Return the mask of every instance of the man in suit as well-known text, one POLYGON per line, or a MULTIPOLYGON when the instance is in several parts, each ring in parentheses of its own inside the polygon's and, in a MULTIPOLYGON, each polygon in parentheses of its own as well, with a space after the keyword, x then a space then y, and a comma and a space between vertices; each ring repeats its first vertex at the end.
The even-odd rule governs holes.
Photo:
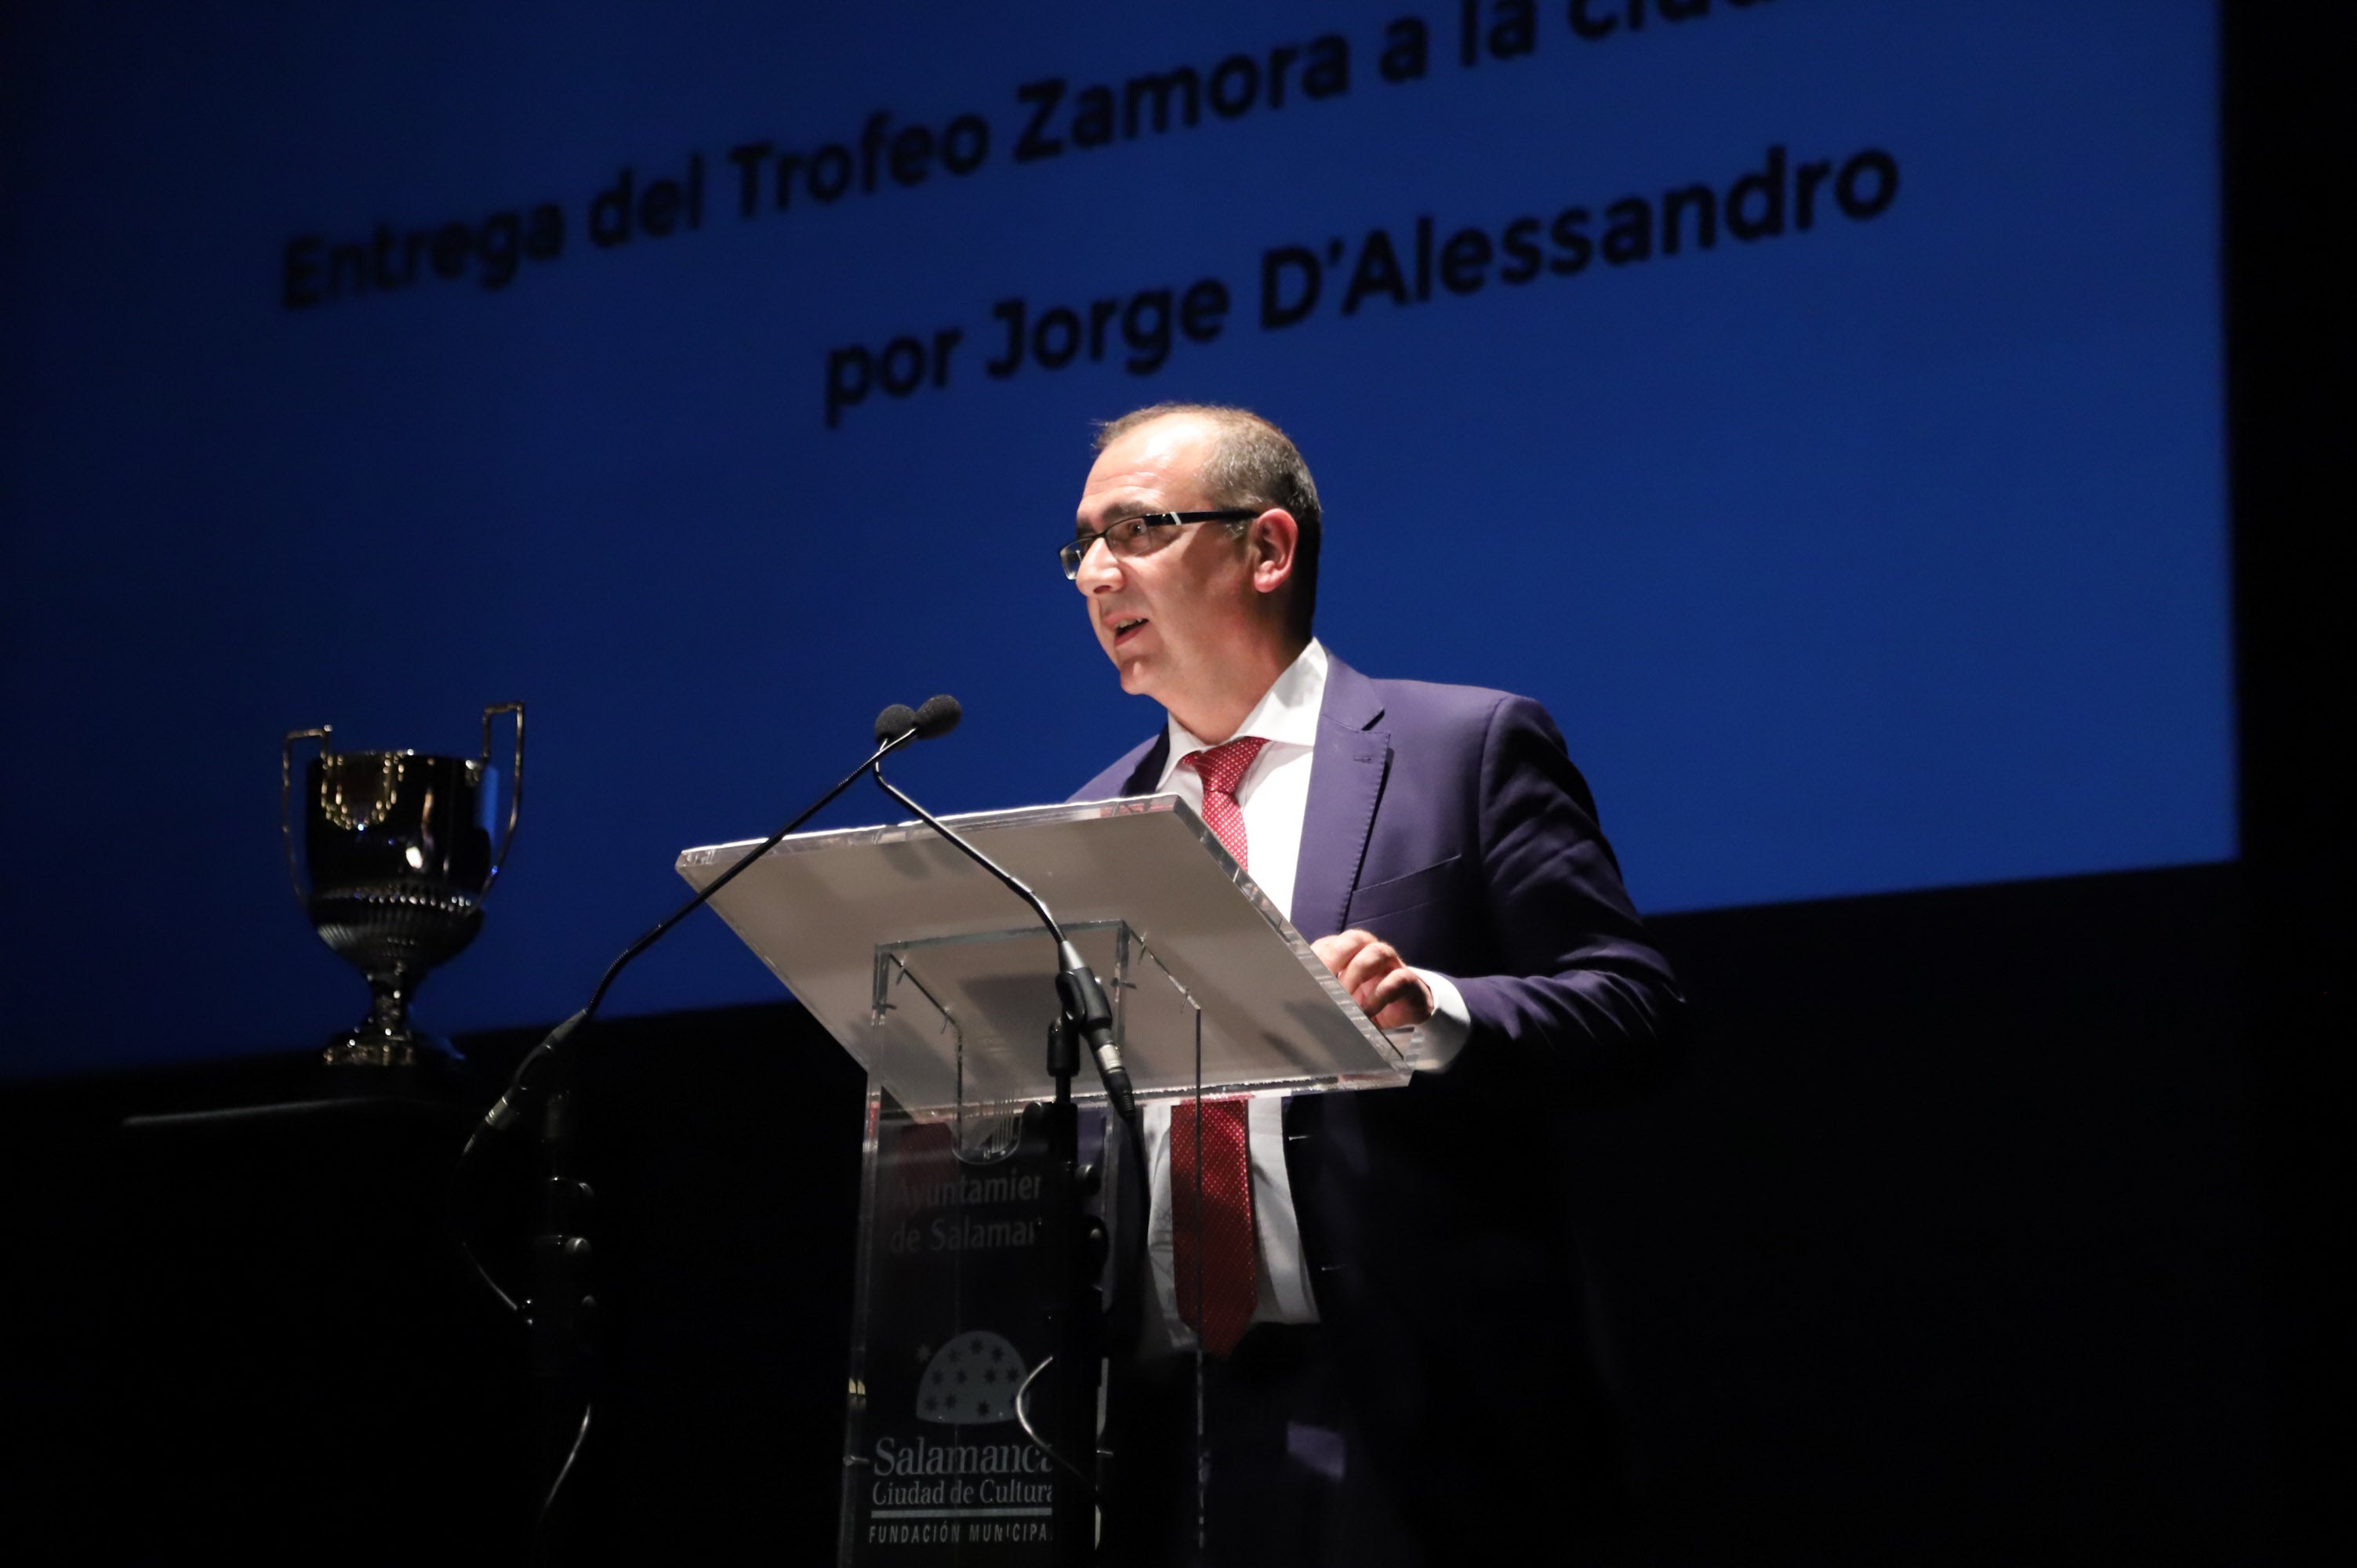
MULTIPOLYGON (((1137 1412, 1114 1444, 1123 1474, 1184 1469, 1199 1361, 1212 1455, 1201 1562, 1432 1563, 1548 1540, 1577 1562, 1579 1542, 1609 1542, 1621 1522, 1612 1424, 1590 1345, 1588 1293, 1565 1210, 1555 1108, 1649 1072, 1672 1038, 1681 1003, 1668 965, 1646 940, 1580 777, 1543 708, 1503 692, 1366 678, 1312 637, 1322 518, 1308 467, 1277 427, 1243 410, 1163 403, 1105 425, 1063 560, 1125 692, 1152 697, 1168 714, 1163 728, 1082 789, 1078 800, 1173 790, 1190 801, 1378 1025, 1414 1028, 1419 1071, 1404 1089, 1161 1112, 1146 1127, 1152 1189, 1139 1350, 1115 1385, 1137 1412)), ((1107 1542, 1137 1562, 1195 1535, 1190 1493, 1128 1487, 1109 1513, 1107 1542)))

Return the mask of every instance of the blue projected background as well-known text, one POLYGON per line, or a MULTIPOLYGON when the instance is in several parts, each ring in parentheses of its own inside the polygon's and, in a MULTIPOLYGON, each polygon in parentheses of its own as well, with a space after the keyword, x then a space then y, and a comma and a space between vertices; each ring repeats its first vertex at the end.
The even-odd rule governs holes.
MULTIPOLYGON (((2212 7, 2188 0, 1900 7, 1853 0, 1255 4, 663 5, 14 7, 5 110, 5 1068, 22 1071, 306 1046, 358 1017, 363 989, 293 908, 277 848, 275 753, 283 731, 331 721, 340 746, 471 753, 483 703, 531 703, 530 791, 516 854, 477 945, 425 987, 420 1021, 447 1031, 550 1020, 573 1009, 612 951, 677 898, 676 849, 763 832, 856 757, 878 706, 955 691, 968 723, 903 765, 904 784, 941 811, 1059 799, 1161 718, 1120 692, 1053 560, 1087 465, 1090 422, 1164 397, 1243 402, 1286 425, 1316 469, 1329 510, 1320 634, 1369 672, 1507 685, 1547 702, 1590 779, 1640 905, 1653 912, 2222 858, 2233 845, 2212 7)), ((634 971, 615 1003, 645 1011, 766 998, 774 983, 710 919, 634 971)), ((892 815, 870 791, 826 821, 892 815)))

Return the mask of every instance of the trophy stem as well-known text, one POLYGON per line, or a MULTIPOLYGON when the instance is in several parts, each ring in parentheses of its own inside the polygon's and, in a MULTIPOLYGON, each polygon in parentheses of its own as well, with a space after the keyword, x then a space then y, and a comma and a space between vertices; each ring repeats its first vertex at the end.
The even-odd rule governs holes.
POLYGON ((416 987, 417 980, 399 971, 367 976, 373 997, 369 1015, 359 1026, 331 1038, 323 1054, 324 1062, 332 1067, 407 1068, 416 1066, 419 1039, 409 1021, 409 1002, 416 987))

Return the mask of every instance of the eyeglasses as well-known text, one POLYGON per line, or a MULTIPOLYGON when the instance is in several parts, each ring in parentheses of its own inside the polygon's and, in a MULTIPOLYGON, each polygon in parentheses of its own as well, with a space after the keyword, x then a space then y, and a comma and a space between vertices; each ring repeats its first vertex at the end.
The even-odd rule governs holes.
POLYGON ((1102 539, 1117 558, 1133 558, 1153 553, 1175 540, 1178 526, 1207 521, 1239 521, 1259 517, 1263 508, 1230 508, 1218 510, 1143 514, 1117 521, 1095 531, 1082 531, 1060 548, 1060 556, 1067 580, 1076 580, 1082 561, 1095 542, 1102 539))

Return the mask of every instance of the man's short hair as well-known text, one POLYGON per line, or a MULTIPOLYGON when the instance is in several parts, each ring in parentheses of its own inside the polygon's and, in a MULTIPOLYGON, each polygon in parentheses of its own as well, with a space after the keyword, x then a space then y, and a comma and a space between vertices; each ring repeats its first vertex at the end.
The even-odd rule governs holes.
POLYGON ((1213 446, 1202 476, 1211 500, 1222 507, 1283 508, 1295 518, 1298 531, 1288 618, 1296 633, 1308 637, 1313 622, 1321 535, 1321 512, 1314 480, 1296 446, 1274 422, 1241 407, 1175 402, 1142 407, 1101 425, 1093 444, 1099 453, 1140 426, 1171 416, 1191 416, 1203 421, 1213 429, 1213 446))

